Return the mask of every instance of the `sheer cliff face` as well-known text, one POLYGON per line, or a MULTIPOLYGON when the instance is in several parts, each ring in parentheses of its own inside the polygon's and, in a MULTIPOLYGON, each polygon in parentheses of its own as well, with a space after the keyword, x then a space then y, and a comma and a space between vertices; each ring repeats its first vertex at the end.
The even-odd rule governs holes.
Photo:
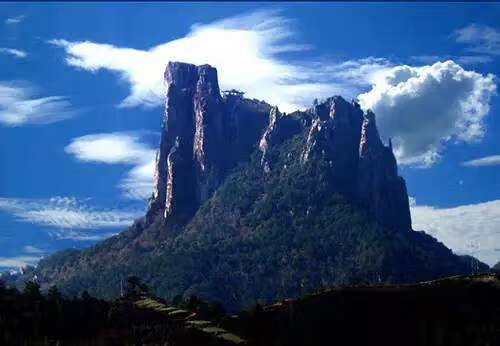
POLYGON ((222 98, 219 89, 216 69, 208 65, 197 66, 189 64, 173 62, 168 64, 164 77, 167 89, 167 95, 163 120, 160 147, 156 157, 153 193, 149 208, 149 214, 161 212, 167 217, 174 217, 180 224, 189 221, 201 204, 208 199, 219 185, 229 169, 235 166, 238 162, 247 158, 253 150, 256 142, 267 122, 268 105, 236 97, 222 98), (254 133, 241 136, 237 135, 247 127, 254 133))
POLYGON ((375 115, 369 110, 365 115, 356 102, 349 103, 339 96, 330 98, 306 111, 298 117, 283 116, 276 110, 271 111, 269 123, 260 142, 259 148, 262 152, 261 162, 264 172, 268 172, 274 166, 266 157, 266 153, 271 145, 277 145, 300 131, 289 130, 301 127, 306 133, 305 142, 300 159, 303 165, 312 160, 322 160, 328 163, 335 190, 344 194, 357 204, 381 225, 394 229, 411 230, 411 219, 407 193, 404 179, 398 176, 397 165, 391 145, 387 147, 382 143, 376 126, 375 115), (291 125, 295 120, 296 126, 291 125))
POLYGON ((169 63, 165 73, 165 81, 168 88, 160 147, 157 156, 154 177, 155 184, 149 213, 163 213, 166 218, 172 218, 181 223, 187 223, 204 201, 210 198, 232 168, 239 162, 249 160, 252 152, 257 148, 261 153, 261 163, 263 174, 267 174, 273 169, 283 169, 280 165, 276 165, 266 152, 273 146, 278 146, 295 135, 303 133, 305 138, 299 161, 305 165, 314 160, 327 161, 335 189, 347 195, 379 223, 390 228, 411 230, 411 223, 405 181, 398 176, 396 161, 391 147, 384 146, 377 131, 374 114, 368 111, 365 115, 356 102, 349 103, 339 96, 332 97, 304 112, 296 112, 290 115, 281 114, 277 107, 271 107, 265 103, 231 95, 221 97, 217 79, 217 71, 209 65, 197 66, 181 63, 169 63))
POLYGON ((334 179, 338 189, 344 192, 352 192, 355 188, 355 180, 352 178, 357 170, 358 162, 358 154, 361 131, 361 126, 363 119, 363 113, 357 104, 353 103, 349 103, 340 97, 335 96, 320 104, 314 106, 311 111, 313 118, 312 124, 308 131, 307 141, 301 158, 304 163, 310 160, 311 157, 320 158, 328 162, 331 167, 334 179))
POLYGON ((411 218, 409 208, 409 204, 406 187, 404 179, 397 174, 397 165, 396 160, 393 154, 391 143, 389 139, 389 146, 385 147, 381 141, 376 127, 375 116, 371 111, 368 111, 364 118, 361 131, 361 135, 359 147, 359 162, 357 178, 358 198, 361 203, 372 215, 382 225, 398 229, 411 229, 411 218))

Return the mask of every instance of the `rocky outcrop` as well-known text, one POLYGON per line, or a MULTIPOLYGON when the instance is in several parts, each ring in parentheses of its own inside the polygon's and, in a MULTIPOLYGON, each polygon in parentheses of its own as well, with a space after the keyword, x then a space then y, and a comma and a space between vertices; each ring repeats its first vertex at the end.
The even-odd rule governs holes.
POLYGON ((279 112, 278 107, 272 107, 269 116, 269 122, 259 142, 259 150, 262 152, 261 163, 265 173, 269 173, 272 163, 272 159, 268 157, 268 151, 269 147, 279 145, 285 141, 285 140, 290 138, 302 131, 305 123, 299 120, 300 118, 292 116, 288 116, 279 112))
POLYGON ((396 160, 392 150, 392 145, 390 139, 388 147, 384 146, 381 140, 376 126, 375 115, 369 110, 364 117, 359 148, 359 155, 360 159, 358 173, 358 198, 362 206, 382 225, 395 229, 411 230, 411 218, 409 208, 409 204, 405 181, 402 177, 398 176, 396 160))
POLYGON ((312 108, 304 112, 297 112, 287 115, 263 102, 243 98, 242 93, 232 92, 222 96, 218 85, 216 69, 208 65, 196 66, 183 63, 168 63, 165 74, 167 94, 160 147, 157 155, 154 176, 154 190, 150 205, 149 215, 162 212, 166 218, 172 218, 181 224, 187 223, 204 201, 210 198, 230 170, 239 162, 249 160, 252 153, 257 147, 262 154, 260 161, 264 174, 283 167, 274 167, 274 159, 270 155, 270 149, 300 133, 304 133, 304 146, 299 159, 304 164, 317 159, 328 163, 329 176, 336 191, 350 197, 382 225, 394 228, 409 230, 411 225, 405 182, 397 173, 397 164, 391 148, 383 145, 377 130, 374 114, 369 110, 365 115, 357 102, 348 102, 338 95, 316 103, 312 108))
POLYGON ((267 121, 268 105, 254 101, 222 97, 219 88, 216 69, 208 65, 197 66, 178 62, 169 62, 164 77, 167 90, 160 145, 155 164, 153 193, 149 205, 148 217, 163 211, 165 217, 175 218, 177 222, 182 223, 189 221, 201 204, 208 199, 219 185, 228 171, 240 161, 247 158, 254 147, 256 141, 267 121), (237 134, 247 127, 256 134, 244 136, 237 134))
POLYGON ((308 129, 305 145, 300 159, 304 165, 313 155, 329 163, 336 190, 347 194, 380 224, 394 229, 411 230, 411 221, 406 186, 403 178, 398 176, 396 160, 392 151, 392 145, 384 146, 378 132, 373 112, 368 111, 364 114, 356 102, 349 103, 340 97, 336 96, 314 106, 309 112, 313 116, 312 124, 308 129))
POLYGON ((363 113, 358 104, 354 103, 349 103, 339 96, 335 96, 326 100, 325 102, 315 105, 310 111, 313 117, 312 124, 309 129, 305 146, 301 159, 303 163, 307 163, 311 156, 318 156, 329 163, 332 169, 333 178, 339 188, 347 192, 354 189, 352 174, 357 171, 359 143, 363 113))
POLYGON ((368 111, 364 114, 356 102, 348 103, 340 97, 333 97, 320 104, 316 104, 310 111, 313 115, 313 121, 308 131, 308 135, 301 159, 303 163, 307 162, 311 155, 319 155, 330 163, 337 190, 347 194, 380 224, 394 229, 411 230, 411 221, 406 186, 403 178, 398 176, 396 160, 392 151, 392 145, 384 146, 377 130, 374 112, 368 111))
POLYGON ((216 164, 210 156, 216 141, 218 133, 207 129, 217 130, 217 124, 221 115, 217 108, 220 103, 220 96, 217 84, 217 71, 208 65, 198 67, 190 64, 169 63, 165 72, 165 80, 167 87, 167 95, 160 146, 157 156, 155 172, 155 184, 150 205, 150 211, 164 210, 165 216, 171 215, 174 210, 180 219, 188 219, 196 210, 200 203, 202 191, 210 185, 214 178, 207 178, 207 172, 216 164), (212 117, 207 116, 208 111, 214 113, 212 117), (196 187, 195 182, 204 182, 196 187))

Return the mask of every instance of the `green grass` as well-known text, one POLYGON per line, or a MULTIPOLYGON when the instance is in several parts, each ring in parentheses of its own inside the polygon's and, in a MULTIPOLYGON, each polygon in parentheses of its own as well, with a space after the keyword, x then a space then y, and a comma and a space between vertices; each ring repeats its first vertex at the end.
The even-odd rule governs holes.
POLYGON ((169 316, 175 316, 183 314, 188 314, 189 312, 185 310, 180 309, 178 310, 171 311, 167 314, 169 314, 169 316))
POLYGON ((201 327, 205 327, 211 324, 212 324, 212 322, 204 320, 194 320, 186 322, 191 325, 201 327))
POLYGON ((203 332, 217 335, 222 333, 226 333, 228 332, 224 329, 217 327, 209 326, 211 327, 206 327, 202 329, 203 332))
POLYGON ((217 335, 217 338, 220 338, 224 340, 232 342, 238 344, 245 343, 245 340, 231 333, 224 333, 217 335))
POLYGON ((147 308, 152 309, 158 311, 165 311, 165 309, 167 309, 166 305, 163 304, 155 300, 149 298, 147 299, 140 300, 136 302, 135 301, 136 306, 142 308, 147 308))

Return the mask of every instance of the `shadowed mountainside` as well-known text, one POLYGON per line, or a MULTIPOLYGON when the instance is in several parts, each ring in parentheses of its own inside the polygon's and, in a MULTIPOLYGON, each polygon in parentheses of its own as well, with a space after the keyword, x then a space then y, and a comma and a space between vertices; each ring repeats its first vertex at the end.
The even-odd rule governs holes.
MULTIPOLYGON (((362 111, 356 102, 348 102, 337 96, 316 103, 308 110, 285 114, 261 101, 246 99, 234 91, 221 96, 215 69, 207 65, 197 66, 181 63, 169 63, 164 76, 168 89, 161 139, 154 176, 155 185, 147 215, 125 231, 88 249, 63 251, 42 259, 37 267, 14 279, 19 285, 36 275, 43 289, 54 283, 64 292, 75 294, 84 290, 98 297, 110 298, 118 296, 122 278, 135 274, 154 289, 157 296, 171 300, 176 294, 195 295, 207 300, 219 300, 229 309, 235 311, 260 301, 267 302, 316 290, 320 287, 357 282, 377 284, 412 282, 471 272, 473 258, 458 256, 426 233, 412 231, 405 181, 399 176, 391 144, 384 145, 377 130, 374 113, 362 111)), ((488 266, 479 262, 479 271, 488 271, 488 266)))

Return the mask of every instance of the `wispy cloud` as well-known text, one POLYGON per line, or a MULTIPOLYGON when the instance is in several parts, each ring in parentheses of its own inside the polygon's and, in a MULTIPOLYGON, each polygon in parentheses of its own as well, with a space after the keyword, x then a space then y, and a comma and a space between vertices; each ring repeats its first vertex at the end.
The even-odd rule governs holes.
POLYGON ((27 266, 32 266, 36 265, 41 258, 41 256, 26 256, 22 256, 4 257, 0 257, 0 268, 4 269, 5 268, 23 268, 27 266))
POLYGON ((67 239, 75 241, 99 241, 110 237, 119 233, 117 232, 103 232, 99 233, 86 231, 82 230, 60 229, 56 229, 49 232, 49 235, 55 239, 60 240, 67 240, 67 239))
POLYGON ((0 48, 0 53, 5 54, 7 54, 15 57, 16 58, 24 58, 28 56, 27 52, 21 50, 9 48, 0 48))
POLYGON ((23 251, 24 253, 33 254, 40 254, 45 252, 41 249, 32 245, 27 245, 23 247, 23 251))
POLYGON ((22 268, 29 266, 35 266, 44 255, 44 251, 34 246, 30 245, 27 245, 22 248, 20 255, 5 257, 0 257, 0 269, 3 271, 7 269, 13 270, 13 273, 22 268))
POLYGON ((460 55, 456 56, 448 55, 421 55, 417 56, 411 56, 410 60, 414 62, 426 64, 433 64, 437 62, 443 62, 448 60, 452 60, 461 65, 473 65, 484 64, 492 62, 494 60, 490 56, 484 55, 460 55))
POLYGON ((410 56, 409 59, 414 62, 426 64, 432 64, 436 62, 449 60, 444 56, 436 55, 420 55, 416 56, 410 56))
POLYGON ((12 82, 0 81, 0 123, 6 126, 12 127, 30 124, 48 124, 67 119, 76 115, 77 111, 73 109, 67 98, 63 96, 35 97, 37 89, 27 82, 12 82))
POLYGON ((471 24, 467 26, 457 30, 452 34, 458 43, 468 44, 467 51, 483 54, 500 55, 500 32, 498 29, 488 26, 475 24, 471 24))
POLYGON ((489 110, 490 99, 497 92, 493 74, 482 75, 473 71, 464 70, 461 66, 452 61, 447 61, 419 67, 397 66, 379 73, 376 77, 371 90, 358 96, 361 106, 365 109, 371 109, 375 112, 381 135, 394 138, 395 152, 399 163, 428 167, 437 161, 441 155, 445 144, 456 141, 473 142, 481 139, 485 131, 483 121, 489 110))
POLYGON ((491 166, 496 165, 500 165, 500 155, 493 155, 491 156, 487 156, 482 158, 466 161, 462 163, 463 166, 470 167, 491 166))
POLYGON ((128 172, 126 177, 120 181, 119 186, 124 192, 124 196, 128 198, 133 199, 143 200, 147 199, 152 196, 153 181, 154 163, 154 159, 150 159, 152 160, 140 162, 136 165, 128 172))
POLYGON ((70 42, 63 39, 54 39, 49 42, 65 49, 67 64, 91 72, 96 72, 102 69, 116 72, 121 81, 126 81, 130 87, 130 95, 120 103, 121 107, 162 105, 165 89, 162 77, 166 64, 170 61, 181 61, 196 64, 210 64, 218 69, 220 83, 223 89, 236 88, 245 91, 248 97, 262 99, 279 106, 283 111, 291 111, 311 105, 314 98, 323 98, 338 94, 353 98, 361 91, 361 85, 368 84, 369 74, 388 65, 387 60, 371 58, 348 61, 333 61, 329 59, 310 59, 306 62, 294 61, 286 56, 311 49, 310 45, 293 42, 294 34, 291 20, 279 15, 277 11, 259 11, 206 24, 193 25, 187 36, 152 47, 148 51, 87 41, 77 42, 70 42))
POLYGON ((411 206, 411 211, 413 227, 416 230, 423 230, 436 238, 455 251, 456 253, 473 255, 491 266, 500 260, 500 200, 468 205, 459 206, 454 208, 436 208, 431 206, 417 205, 413 199, 411 206))
POLYGON ((82 230, 114 228, 124 227, 130 225, 134 219, 141 217, 144 213, 143 209, 103 208, 94 207, 88 204, 90 200, 82 200, 71 197, 55 197, 48 199, 0 198, 0 210, 14 215, 18 221, 33 223, 42 226, 67 230, 82 230))
POLYGON ((154 157, 154 150, 148 147, 144 144, 140 142, 140 132, 116 132, 112 133, 93 134, 75 138, 72 141, 69 145, 64 148, 66 152, 74 155, 78 160, 85 161, 107 163, 113 164, 118 163, 134 163, 143 160, 146 155, 148 161, 154 157))
POLYGON ((5 20, 5 24, 17 24, 23 21, 26 17, 25 15, 18 15, 20 16, 10 17, 5 20))
POLYGON ((143 134, 139 132, 119 132, 111 133, 95 134, 74 138, 70 144, 64 148, 66 152, 73 155, 80 161, 113 164, 128 164, 133 165, 133 167, 119 185, 124 191, 126 196, 133 199, 145 199, 151 196, 153 180, 153 167, 155 152, 153 148, 142 141, 143 134))
POLYGON ((2 271, 6 269, 13 269, 13 273, 17 272, 17 269, 25 268, 27 266, 35 266, 44 255, 45 251, 39 248, 32 245, 25 245, 20 252, 23 254, 7 257, 0 257, 0 268, 2 271))
POLYGON ((471 55, 463 55, 465 56, 460 56, 456 57, 456 62, 463 65, 472 65, 483 64, 493 62, 493 60, 490 56, 480 55, 475 56, 471 55))
POLYGON ((432 55, 424 55, 410 56, 409 59, 413 62, 427 64, 433 64, 437 62, 443 62, 448 60, 452 60, 461 65, 475 65, 491 63, 495 60, 491 56, 491 48, 495 41, 498 41, 500 36, 499 32, 492 28, 489 27, 472 24, 453 32, 450 37, 458 42, 470 45, 465 49, 472 53, 481 53, 478 55, 452 55, 448 54, 432 55), (490 47, 489 49, 485 47, 490 47))

